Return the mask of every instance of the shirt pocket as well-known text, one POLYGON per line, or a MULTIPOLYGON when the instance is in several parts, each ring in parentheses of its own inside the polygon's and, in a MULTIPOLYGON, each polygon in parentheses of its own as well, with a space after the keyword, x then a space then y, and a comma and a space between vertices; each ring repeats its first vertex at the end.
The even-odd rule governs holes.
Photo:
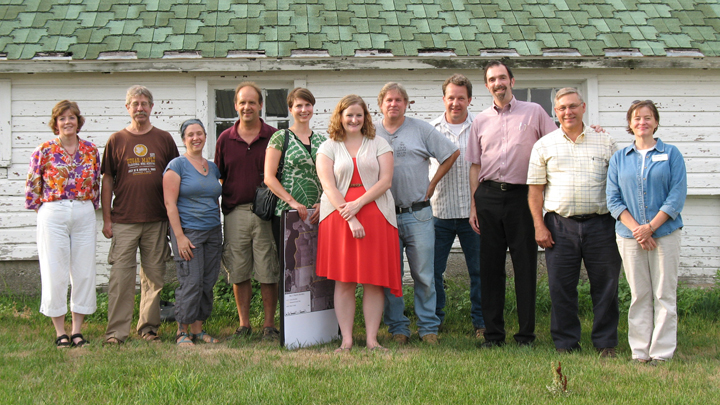
POLYGON ((597 183, 604 183, 607 178, 607 171, 609 164, 609 160, 603 157, 599 156, 590 156, 589 177, 589 179, 597 183))

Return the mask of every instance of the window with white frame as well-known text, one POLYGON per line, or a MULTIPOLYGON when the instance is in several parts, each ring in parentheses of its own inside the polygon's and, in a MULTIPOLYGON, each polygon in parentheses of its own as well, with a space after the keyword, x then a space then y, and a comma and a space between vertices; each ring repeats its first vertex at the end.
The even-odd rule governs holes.
MULTIPOLYGON (((279 129, 286 129, 291 124, 286 101, 289 88, 262 88, 263 96, 263 107, 261 113, 261 118, 268 124, 279 129)), ((235 88, 231 89, 216 89, 214 94, 215 108, 214 124, 216 137, 218 136, 226 129, 232 127, 238 118, 238 114, 235 108, 235 88)))
POLYGON ((513 88, 512 93, 516 99, 522 101, 528 101, 536 103, 542 106, 545 111, 552 117, 556 124, 559 124, 554 108, 554 98, 557 91, 561 89, 561 87, 554 87, 552 88, 513 88))

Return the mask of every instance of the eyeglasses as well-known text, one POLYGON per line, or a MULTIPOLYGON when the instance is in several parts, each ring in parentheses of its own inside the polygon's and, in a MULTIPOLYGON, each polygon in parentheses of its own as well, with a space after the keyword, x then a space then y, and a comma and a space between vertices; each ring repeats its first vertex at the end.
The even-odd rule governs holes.
POLYGON ((148 108, 151 104, 148 102, 139 102, 141 103, 135 102, 131 102, 133 103, 127 104, 133 108, 138 108, 136 107, 140 106, 144 109, 148 108))
POLYGON ((655 103, 651 100, 634 100, 633 102, 632 100, 632 105, 638 104, 641 103, 646 103, 655 105, 653 104, 655 103))
POLYGON ((568 106, 563 106, 557 107, 554 109, 558 112, 564 112, 567 110, 575 110, 579 108, 582 104, 572 104, 568 106))

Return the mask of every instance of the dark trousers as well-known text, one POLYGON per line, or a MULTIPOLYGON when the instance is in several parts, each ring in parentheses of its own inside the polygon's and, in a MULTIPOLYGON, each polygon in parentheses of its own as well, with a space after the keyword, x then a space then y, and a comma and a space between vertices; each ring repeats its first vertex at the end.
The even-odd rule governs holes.
POLYGON ((581 326, 578 314, 578 293, 577 289, 582 261, 585 265, 590 283, 594 317, 591 338, 595 348, 617 347, 618 341, 617 328, 619 319, 618 296, 618 283, 621 266, 621 260, 615 238, 615 221, 608 213, 582 222, 560 216, 554 213, 546 213, 544 221, 555 243, 553 247, 545 250, 552 307, 551 318, 551 334, 557 349, 578 349, 581 336, 581 326))
POLYGON ((506 251, 509 247, 514 270, 514 276, 519 329, 513 338, 520 343, 529 343, 534 341, 537 273, 537 248, 533 222, 527 201, 528 187, 523 185, 504 191, 491 187, 485 183, 480 183, 474 195, 481 234, 480 255, 482 262, 480 269, 482 307, 486 327, 485 336, 486 341, 504 341, 506 336, 504 318, 505 291, 506 275, 505 271, 506 251))

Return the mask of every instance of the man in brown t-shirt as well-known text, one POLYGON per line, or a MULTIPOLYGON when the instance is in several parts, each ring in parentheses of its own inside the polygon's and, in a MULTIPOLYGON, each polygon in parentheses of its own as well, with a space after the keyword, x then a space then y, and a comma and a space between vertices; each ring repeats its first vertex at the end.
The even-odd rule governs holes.
POLYGON ((156 128, 150 122, 150 116, 153 106, 153 96, 147 88, 137 85, 127 90, 126 107, 131 117, 131 124, 126 128, 111 135, 105 147, 101 169, 103 175, 101 197, 104 223, 102 233, 107 238, 112 238, 108 261, 111 266, 108 296, 108 323, 104 343, 117 344, 124 342, 129 335, 133 312, 137 263, 136 258, 138 246, 141 254, 141 296, 139 320, 137 327, 138 334, 146 340, 160 342, 157 333, 160 323, 160 292, 164 284, 165 260, 170 254, 167 239, 168 219, 163 200, 162 177, 166 165, 179 154, 174 141, 169 133, 156 128))
POLYGON ((271 222, 262 220, 251 211, 255 190, 261 183, 264 166, 265 152, 270 138, 276 129, 264 123, 260 116, 263 103, 261 89, 252 82, 243 82, 236 88, 235 105, 239 118, 233 127, 227 129, 219 137, 216 144, 215 162, 221 174, 222 186, 222 209, 224 216, 224 238, 222 264, 228 275, 228 280, 232 284, 239 316, 239 326, 235 332, 236 336, 250 335, 251 331, 249 313, 252 294, 251 281, 252 274, 260 284, 264 311, 263 340, 275 340, 279 338, 279 331, 275 328, 274 319, 278 297, 279 268, 278 257, 271 226, 271 222))

